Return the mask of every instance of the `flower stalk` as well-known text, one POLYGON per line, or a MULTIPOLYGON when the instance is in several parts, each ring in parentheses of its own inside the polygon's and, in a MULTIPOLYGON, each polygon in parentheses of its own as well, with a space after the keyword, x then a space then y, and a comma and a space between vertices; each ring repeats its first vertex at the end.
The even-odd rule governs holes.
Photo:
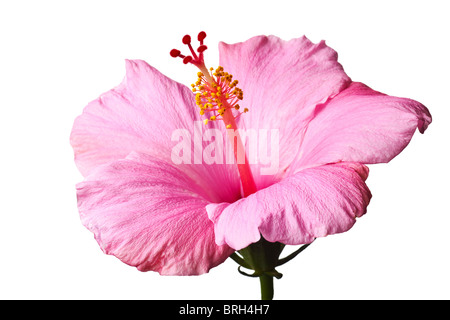
POLYGON ((261 296, 261 300, 273 300, 274 293, 273 278, 272 276, 265 274, 264 274, 259 277, 260 278, 261 296))

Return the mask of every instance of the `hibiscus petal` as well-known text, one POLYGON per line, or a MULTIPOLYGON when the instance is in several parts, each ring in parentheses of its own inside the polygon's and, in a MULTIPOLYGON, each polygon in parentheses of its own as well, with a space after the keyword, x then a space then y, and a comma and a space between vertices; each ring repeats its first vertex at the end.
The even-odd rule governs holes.
MULTIPOLYGON (((202 152, 210 142, 202 140, 202 130, 205 130, 199 115, 198 108, 195 104, 193 92, 187 87, 168 78, 142 60, 126 60, 126 77, 119 86, 107 92, 87 105, 82 114, 75 121, 71 135, 71 142, 75 155, 75 161, 81 173, 85 176, 98 166, 113 161, 124 158, 132 151, 149 154, 168 162, 172 162, 172 151, 179 141, 189 143, 185 151, 189 154, 188 161, 179 164, 179 168, 189 175, 205 188, 210 188, 210 201, 232 201, 240 196, 239 177, 235 166, 216 164, 206 165, 202 158, 202 152), (182 136, 175 132, 187 133, 182 140, 172 141, 182 136)), ((208 128, 215 129, 225 137, 225 127, 220 123, 211 123, 208 128)))
POLYGON ((340 163, 305 169, 271 186, 234 203, 209 204, 206 208, 210 219, 214 222, 215 226, 216 243, 220 245, 227 244, 238 251, 259 240, 261 234, 267 241, 295 245, 313 242, 314 238, 347 231, 352 227, 356 219, 366 213, 366 209, 372 195, 364 182, 368 174, 368 168, 363 165, 352 163, 340 163))
MULTIPOLYGON (((220 64, 239 81, 239 87, 244 91, 244 98, 240 106, 249 108, 249 112, 239 118, 240 126, 249 129, 278 129, 280 141, 279 151, 280 157, 280 172, 289 165, 297 153, 304 130, 316 106, 326 101, 337 94, 350 84, 351 80, 345 73, 342 67, 337 61, 337 53, 326 45, 324 41, 314 44, 305 37, 284 41, 274 36, 258 36, 241 43, 231 44, 220 43, 220 64)), ((258 166, 252 167, 256 180, 260 180, 258 166)))
POLYGON ((205 200, 206 194, 192 179, 170 164, 146 155, 131 154, 128 158, 101 166, 77 186, 78 204, 82 223, 93 232, 97 241, 104 252, 115 256, 124 262, 137 268, 142 271, 154 270, 164 275, 194 275, 203 273, 223 262, 233 251, 227 246, 216 246, 214 239, 213 224, 208 218, 205 207, 209 202, 205 200))
POLYGON ((87 105, 82 114, 75 121, 71 135, 71 143, 75 152, 75 160, 81 172, 86 175, 94 168, 102 164, 125 157, 132 151, 140 151, 152 154, 158 153, 160 158, 170 158, 170 151, 167 152, 172 133, 175 129, 184 128, 192 128, 193 122, 197 117, 192 93, 187 87, 168 78, 142 60, 126 60, 126 77, 120 85, 104 94, 87 105))
POLYGON ((427 108, 418 102, 410 99, 389 96, 375 91, 361 83, 352 83, 348 88, 316 110, 316 114, 309 124, 304 137, 296 166, 298 168, 314 165, 344 161, 357 162, 369 164, 388 162, 402 151, 409 143, 416 129, 423 133, 431 121, 431 116, 427 108))

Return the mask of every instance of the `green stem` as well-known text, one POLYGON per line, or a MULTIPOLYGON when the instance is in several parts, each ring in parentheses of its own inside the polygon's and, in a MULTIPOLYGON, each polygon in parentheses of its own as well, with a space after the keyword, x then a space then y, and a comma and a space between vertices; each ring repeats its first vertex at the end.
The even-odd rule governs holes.
POLYGON ((273 280, 273 276, 269 276, 269 275, 264 274, 259 277, 260 278, 261 294, 261 300, 273 300, 274 292, 273 280))

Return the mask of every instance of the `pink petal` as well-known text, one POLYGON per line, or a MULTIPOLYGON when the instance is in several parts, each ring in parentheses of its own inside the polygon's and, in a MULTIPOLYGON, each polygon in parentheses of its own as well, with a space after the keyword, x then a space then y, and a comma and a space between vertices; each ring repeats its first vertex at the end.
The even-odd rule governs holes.
POLYGON ((208 218, 205 207, 209 203, 206 199, 207 193, 185 174, 170 164, 144 155, 134 154, 127 158, 101 166, 77 186, 79 210, 82 222, 92 232, 104 252, 115 256, 125 263, 136 267, 142 271, 154 270, 164 275, 194 275, 203 273, 223 262, 233 251, 227 246, 216 246, 214 239, 213 224, 208 218))
POLYGON ((344 161, 357 162, 370 164, 388 162, 403 150, 408 144, 417 128, 423 133, 431 121, 431 116, 427 108, 418 102, 410 99, 389 96, 375 91, 361 83, 353 83, 348 88, 322 106, 318 108, 313 119, 309 124, 303 140, 296 167, 305 167, 313 165, 344 161))
POLYGON ((313 242, 314 238, 347 231, 354 225, 356 217, 361 217, 365 213, 371 197, 370 191, 364 182, 368 174, 368 168, 363 165, 352 163, 339 163, 306 169, 271 186, 234 203, 209 204, 206 208, 210 219, 214 222, 215 226, 216 243, 220 245, 227 244, 233 248, 239 250, 260 239, 260 234, 269 241, 293 245, 313 242))
MULTIPOLYGON (((232 201, 240 196, 239 177, 235 166, 218 164, 206 165, 204 161, 197 164, 193 155, 198 151, 202 153, 209 141, 202 141, 202 131, 206 129, 202 124, 192 91, 187 87, 168 78, 142 60, 126 60, 126 77, 119 86, 107 92, 86 106, 82 114, 75 121, 71 135, 71 143, 74 150, 76 163, 81 172, 85 176, 98 166, 113 161, 124 158, 132 151, 148 154, 171 163, 172 150, 179 141, 172 141, 172 134, 177 130, 187 130, 189 137, 185 140, 191 144, 190 153, 190 163, 183 163, 178 166, 206 189, 210 189, 211 201, 232 201), (200 144, 195 142, 197 132, 200 139, 200 144)), ((221 123, 212 124, 208 128, 218 128, 226 138, 225 129, 221 123)))
MULTIPOLYGON (((284 41, 274 36, 258 36, 241 43, 231 44, 219 43, 220 63, 226 72, 231 73, 239 82, 239 87, 244 91, 244 98, 240 106, 249 108, 249 112, 239 118, 240 126, 249 129, 278 129, 280 138, 280 172, 290 164, 297 153, 304 130, 316 106, 326 101, 337 94, 350 84, 350 80, 337 60, 337 53, 326 45, 324 41, 314 44, 305 37, 284 41)), ((254 167, 253 172, 258 175, 259 167, 254 167)), ((257 180, 262 178, 255 176, 257 180)))
POLYGON ((159 158, 170 159, 170 152, 168 148, 173 130, 181 128, 192 128, 193 122, 197 117, 192 91, 186 87, 168 78, 142 60, 126 60, 126 77, 119 86, 107 92, 87 105, 82 114, 75 121, 71 135, 71 143, 74 149, 76 162, 81 172, 86 175, 94 168, 102 164, 125 157, 132 151, 138 151, 150 154, 157 154, 159 158))

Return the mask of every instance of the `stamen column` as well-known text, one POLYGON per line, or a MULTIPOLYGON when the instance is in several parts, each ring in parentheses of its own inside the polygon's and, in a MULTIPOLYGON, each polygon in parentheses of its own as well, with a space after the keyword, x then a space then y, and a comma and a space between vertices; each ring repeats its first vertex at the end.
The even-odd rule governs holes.
MULTIPOLYGON (((171 50, 170 55, 175 58, 182 58, 185 64, 190 63, 196 66, 200 69, 199 78, 196 83, 192 85, 194 94, 196 92, 196 103, 200 108, 200 114, 212 113, 209 119, 205 119, 204 123, 206 124, 210 121, 223 120, 226 128, 234 154, 241 181, 244 197, 251 195, 257 191, 256 186, 245 151, 245 148, 238 130, 233 110, 239 110, 238 100, 243 100, 243 95, 242 90, 236 87, 238 80, 231 81, 232 75, 224 72, 222 67, 217 68, 215 73, 210 72, 206 67, 204 63, 203 54, 207 47, 202 43, 207 34, 203 31, 199 33, 197 38, 201 45, 197 48, 198 56, 191 45, 191 37, 188 35, 184 36, 182 40, 183 44, 187 45, 192 55, 188 56, 182 55, 180 51, 176 49, 171 50)), ((246 107, 238 116, 248 111, 246 107)))

